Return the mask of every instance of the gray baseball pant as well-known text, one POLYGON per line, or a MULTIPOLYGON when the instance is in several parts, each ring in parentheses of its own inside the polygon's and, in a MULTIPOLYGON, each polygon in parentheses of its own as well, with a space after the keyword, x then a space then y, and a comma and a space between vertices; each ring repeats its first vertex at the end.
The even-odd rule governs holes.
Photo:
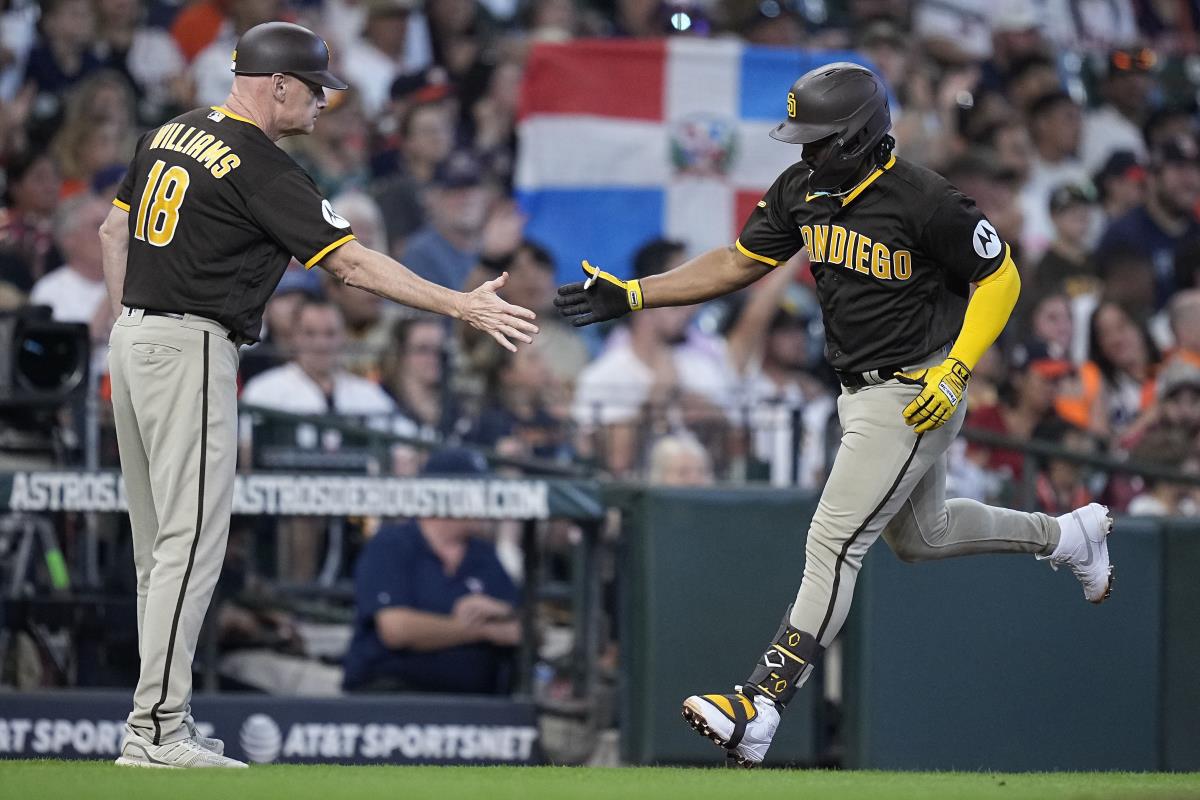
POLYGON ((131 524, 136 571, 140 673, 128 726, 156 745, 188 738, 193 660, 201 627, 226 554, 236 463, 236 378, 239 354, 225 327, 209 319, 186 314, 183 319, 145 315, 138 309, 124 309, 114 326, 110 342, 109 363, 115 424, 131 524))
MULTIPOLYGON (((921 388, 893 379, 852 391, 845 388, 838 400, 838 411, 844 435, 809 529, 806 547, 806 568, 789 620, 794 627, 815 637, 824 648, 837 636, 849 612, 856 578, 866 551, 881 535, 900 559, 911 562, 987 553, 1051 554, 1059 540, 1058 522, 1045 514, 1021 512, 964 499, 945 500, 946 452, 965 419, 965 400, 951 419, 940 428, 918 435, 904 422, 902 411, 918 394, 921 388)), ((916 366, 927 367, 942 363, 945 353, 940 351, 916 366)))

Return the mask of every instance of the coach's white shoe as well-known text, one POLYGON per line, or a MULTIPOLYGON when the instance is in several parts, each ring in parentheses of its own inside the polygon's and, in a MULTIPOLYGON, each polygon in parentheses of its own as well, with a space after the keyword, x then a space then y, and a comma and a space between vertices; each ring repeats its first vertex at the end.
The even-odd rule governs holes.
POLYGON ((202 736, 194 722, 190 719, 185 719, 185 725, 189 732, 192 739, 203 748, 217 755, 223 755, 224 749, 224 745, 223 740, 216 738, 202 736))
POLYGON ((155 745, 136 734, 126 733, 122 746, 121 754, 116 760, 116 764, 122 766, 160 768, 246 768, 247 764, 212 752, 190 738, 162 745, 155 745))
POLYGON ((778 727, 780 716, 775 704, 762 694, 756 695, 753 701, 738 691, 732 694, 712 694, 688 697, 683 704, 683 717, 696 731, 727 751, 727 756, 741 766, 752 767, 762 762, 778 727))
POLYGON ((1107 537, 1111 530, 1113 521, 1108 509, 1101 504, 1094 503, 1055 518, 1060 528, 1060 543, 1050 556, 1037 556, 1043 560, 1048 559, 1055 570, 1061 565, 1069 566, 1082 585, 1085 598, 1093 604, 1099 604, 1110 596, 1113 577, 1113 570, 1107 545, 1107 537))

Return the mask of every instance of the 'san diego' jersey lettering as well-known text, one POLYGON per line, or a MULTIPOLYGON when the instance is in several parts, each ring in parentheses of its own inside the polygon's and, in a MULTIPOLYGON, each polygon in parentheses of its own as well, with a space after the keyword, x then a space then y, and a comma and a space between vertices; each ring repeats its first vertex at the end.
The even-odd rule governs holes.
POLYGON ((308 175, 255 124, 222 108, 193 110, 143 135, 129 170, 113 204, 129 212, 130 242, 123 298, 124 305, 170 312, 191 313, 217 320, 243 339, 258 339, 264 308, 292 257, 311 268, 333 250, 355 237, 347 221, 335 213, 308 175))
POLYGON ((800 163, 784 171, 751 214, 737 242, 740 252, 772 266, 788 259, 803 247, 808 250, 827 335, 826 355, 832 365, 839 370, 862 371, 913 363, 953 340, 961 329, 971 283, 983 279, 1001 266, 1008 250, 992 226, 970 200, 934 172, 893 157, 845 197, 808 193, 808 170, 800 163))

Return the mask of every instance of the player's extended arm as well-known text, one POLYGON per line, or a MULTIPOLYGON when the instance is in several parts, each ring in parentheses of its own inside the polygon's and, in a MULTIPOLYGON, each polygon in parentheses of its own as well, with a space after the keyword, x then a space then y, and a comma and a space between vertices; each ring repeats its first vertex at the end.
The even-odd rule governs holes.
POLYGON ((572 324, 577 327, 613 319, 644 308, 689 305, 709 300, 740 289, 757 280, 770 271, 770 267, 746 256, 732 246, 710 250, 665 273, 640 280, 624 281, 583 261, 583 268, 588 277, 586 281, 564 285, 559 288, 555 303, 563 316, 572 319, 572 324))
POLYGON ((120 317, 124 283, 127 265, 129 239, 128 224, 128 212, 114 205, 99 230, 101 244, 103 273, 110 303, 114 317, 120 317))
POLYGON ((505 302, 495 294, 507 281, 507 272, 468 293, 458 292, 427 281, 393 259, 363 246, 354 239, 330 252, 319 264, 348 285, 363 289, 395 302, 459 319, 488 334, 511 352, 517 349, 513 341, 527 343, 539 329, 531 322, 536 316, 533 311, 505 302))
POLYGON ((420 611, 411 608, 389 607, 375 613, 376 630, 383 644, 391 649, 409 649, 419 651, 435 651, 479 641, 487 635, 483 624, 467 622, 453 616, 420 611))
POLYGON ((940 365, 925 370, 897 375, 899 381, 924 385, 922 391, 903 411, 905 420, 917 434, 940 427, 952 416, 963 396, 966 384, 980 358, 994 342, 1008 321, 1020 293, 1020 277, 1011 256, 1007 253, 999 269, 976 284, 966 311, 963 326, 946 360, 940 365))

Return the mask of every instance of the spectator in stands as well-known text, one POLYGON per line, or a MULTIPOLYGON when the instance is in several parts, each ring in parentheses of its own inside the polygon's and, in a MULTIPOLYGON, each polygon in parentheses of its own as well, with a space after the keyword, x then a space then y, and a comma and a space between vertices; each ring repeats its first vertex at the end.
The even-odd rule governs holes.
POLYGON ((1174 339, 1174 347, 1164 367, 1179 360, 1200 368, 1200 289, 1190 289, 1178 293, 1172 298, 1168 308, 1170 328, 1174 339))
MULTIPOLYGON (((396 406, 378 385, 340 369, 338 362, 345 343, 344 324, 339 309, 330 301, 304 297, 298 303, 292 340, 294 350, 291 362, 259 374, 245 385, 241 397, 242 403, 300 414, 334 415, 364 418, 377 426, 389 425, 396 406)), ((280 571, 283 578, 295 581, 310 581, 316 576, 319 537, 327 521, 310 517, 293 517, 280 520, 278 538, 280 571)), ((320 431, 310 424, 295 425, 295 442, 288 445, 301 449, 339 450, 342 436, 335 430, 320 431)), ((252 464, 253 431, 247 418, 240 430, 244 464, 252 464)))
POLYGON ((368 117, 375 117, 385 109, 393 81, 400 75, 418 70, 426 65, 410 59, 408 48, 410 15, 421 5, 414 0, 365 0, 366 16, 362 36, 340 56, 345 79, 361 93, 363 108, 368 117))
POLYGON ((1028 313, 1020 319, 1016 328, 1016 332, 1028 335, 1044 344, 1048 351, 1061 357, 1069 359, 1074 333, 1074 325, 1069 295, 1062 289, 1051 289, 1034 300, 1028 308, 1028 313))
MULTIPOLYGON (((495 546, 484 537, 492 524, 485 520, 424 518, 381 528, 365 545, 356 567, 354 634, 345 659, 344 687, 350 691, 418 691, 490 694, 506 693, 511 687, 513 648, 520 642, 521 628, 517 614, 518 591, 497 557, 495 546)), ((427 476, 479 479, 488 476, 488 467, 481 454, 454 448, 433 453, 422 472, 427 476)))
POLYGON ((1162 309, 1176 288, 1175 254, 1181 243, 1200 234, 1194 210, 1200 199, 1200 149, 1194 136, 1182 136, 1169 141, 1152 152, 1145 203, 1112 222, 1098 244, 1098 252, 1108 254, 1120 250, 1127 250, 1145 255, 1151 263, 1155 280, 1155 309, 1162 309))
POLYGON ((740 375, 741 399, 755 431, 751 455, 764 466, 769 466, 773 482, 780 484, 795 482, 805 488, 819 487, 825 478, 827 433, 831 416, 835 411, 835 398, 818 373, 823 364, 819 340, 814 341, 810 333, 819 326, 819 308, 810 290, 793 282, 803 260, 795 257, 775 270, 752 291, 727 337, 730 362, 740 375), (798 418, 802 427, 799 452, 792 452, 796 440, 792 428, 798 418), (794 462, 799 459, 799 472, 794 474, 794 462))
MULTIPOLYGON (((1093 495, 1086 482, 1087 468, 1067 458, 1049 458, 1043 470, 1038 474, 1035 488, 1037 501, 1037 510, 1055 516, 1066 513, 1092 501, 1093 495)), ((1050 417, 1033 431, 1033 438, 1042 442, 1055 445, 1071 453, 1085 455, 1095 454, 1096 442, 1087 432, 1057 417, 1050 417)))
POLYGON ((136 141, 134 97, 128 83, 117 73, 108 70, 94 74, 79 84, 67 101, 64 121, 52 143, 52 148, 62 173, 61 195, 65 198, 88 189, 98 172, 115 164, 127 164, 132 155, 136 141))
POLYGON ((413 316, 398 320, 393 326, 390 345, 385 351, 380 366, 380 383, 396 403, 399 413, 412 422, 421 436, 433 440, 462 433, 468 425, 454 392, 445 376, 448 357, 446 328, 441 320, 425 316, 413 316))
POLYGON ((223 35, 223 29, 228 26, 227 11, 233 0, 199 0, 189 4, 177 14, 171 24, 170 31, 186 61, 190 63, 206 48, 219 37, 223 35))
POLYGON ((29 300, 32 305, 43 305, 51 308, 53 318, 67 322, 89 323, 93 342, 106 342, 113 320, 103 276, 99 229, 111 207, 110 202, 86 193, 64 202, 57 211, 55 223, 55 238, 64 259, 63 265, 47 274, 34 284, 29 300))
POLYGON ((279 18, 283 0, 225 0, 222 4, 228 8, 228 15, 222 23, 216 36, 192 60, 189 70, 190 80, 194 85, 195 105, 208 106, 221 104, 229 94, 234 75, 230 69, 231 55, 241 34, 253 26, 279 18))
POLYGON ((642 38, 657 37, 663 34, 664 22, 660 0, 616 0, 616 10, 612 33, 616 37, 642 38))
POLYGON ((311 176, 324 197, 333 197, 341 193, 365 188, 369 180, 367 157, 367 138, 369 127, 360 104, 358 92, 353 88, 344 91, 330 92, 327 99, 328 105, 321 114, 321 124, 314 127, 312 134, 297 138, 292 147, 292 156, 311 176))
POLYGON ((35 124, 44 125, 56 119, 61 112, 61 101, 71 87, 83 78, 102 67, 102 62, 95 51, 95 15, 92 0, 42 0, 39 27, 39 39, 29 54, 26 65, 25 82, 32 85, 36 94, 32 112, 35 124))
MULTIPOLYGON (((341 360, 342 366, 360 376, 377 379, 379 360, 389 343, 392 322, 403 312, 398 305, 362 289, 346 285, 329 272, 322 271, 320 278, 324 296, 339 307, 346 326, 347 341, 341 360)), ((375 201, 365 193, 354 191, 333 197, 332 204, 338 214, 350 222, 352 230, 362 245, 386 253, 387 245, 382 213, 375 201)))
POLYGON ((1079 147, 1082 117, 1080 107, 1065 91, 1058 90, 1044 95, 1033 101, 1029 109, 1029 126, 1036 155, 1027 181, 1021 192, 1021 202, 1024 219, 1024 234, 1021 240, 1027 257, 1037 258, 1046 250, 1054 234, 1049 212, 1050 196, 1056 186, 1071 183, 1078 185, 1085 183, 1090 177, 1077 155, 1079 147))
POLYGON ((432 184, 427 192, 429 223, 409 239, 401 260, 409 269, 427 280, 455 290, 463 288, 470 273, 478 261, 481 250, 481 237, 488 215, 491 190, 484 185, 480 162, 467 151, 457 151, 445 160, 435 171, 432 184))
POLYGON ((53 240, 53 217, 58 203, 61 174, 51 154, 46 151, 35 151, 8 162, 6 172, 7 182, 3 208, 0 212, 0 250, 10 257, 10 267, 0 276, 0 280, 24 293, 29 291, 35 281, 57 266, 59 259, 53 240))
POLYGON ((1013 108, 1028 120, 1033 104, 1039 99, 1062 90, 1062 82, 1056 65, 1052 58, 1044 54, 1036 54, 1023 59, 1013 65, 1009 73, 1005 88, 1006 95, 1013 108))
MULTIPOLYGON (((1020 440, 1030 439, 1037 427, 1055 416, 1055 405, 1061 381, 1073 372, 1073 365, 1061 356, 1052 354, 1041 341, 1031 340, 1013 348, 1011 354, 1011 371, 999 405, 971 410, 965 425, 973 429, 989 431, 1020 440)), ((967 454, 972 460, 1017 482, 1022 479, 1025 459, 1020 451, 971 443, 967 454)))
MULTIPOLYGON (((1193 443, 1181 436, 1180 431, 1167 427, 1157 427, 1148 432, 1130 454, 1131 461, 1138 466, 1148 466, 1195 475, 1200 473, 1200 463, 1197 459, 1193 443)), ((1144 489, 1130 501, 1127 513, 1137 516, 1193 516, 1198 512, 1194 488, 1162 478, 1146 478, 1144 482, 1144 489)), ((1199 385, 1191 391, 1200 390, 1199 385)))
POLYGON ((565 419, 564 388, 550 370, 543 352, 545 347, 540 339, 514 353, 493 348, 494 360, 485 376, 484 405, 478 420, 466 438, 470 441, 508 455, 532 456, 543 459, 565 461, 572 456, 565 419))
POLYGON ((707 451, 696 438, 687 434, 674 434, 661 437, 654 443, 649 456, 649 466, 647 478, 651 484, 680 487, 699 487, 712 485, 714 481, 710 459, 707 451))
MULTIPOLYGON (((451 153, 454 141, 453 107, 445 94, 430 93, 431 100, 415 103, 399 115, 399 149, 388 151, 373 160, 373 168, 378 176, 370 191, 383 210, 391 251, 399 259, 409 237, 424 226, 427 218, 424 195, 432 180, 436 169, 451 153)), ((407 79, 401 77, 397 83, 407 79)))
POLYGON ((239 375, 243 386, 258 375, 270 369, 282 366, 290 361, 293 353, 292 341, 297 309, 305 298, 322 298, 322 281, 320 276, 294 262, 285 272, 264 310, 263 336, 259 343, 242 349, 239 367, 239 375))
POLYGON ((1007 166, 999 154, 976 147, 967 151, 944 167, 944 176, 963 193, 973 198, 981 211, 1013 249, 1012 257, 1019 266, 1029 266, 1021 252, 1021 238, 1024 227, 1024 216, 1018 198, 1018 188, 1022 179, 1017 169, 1007 166))
POLYGON ((522 62, 510 56, 497 64, 488 78, 486 92, 470 107, 468 116, 464 121, 462 138, 468 141, 484 163, 489 180, 511 192, 516 156, 516 125, 523 69, 522 62))
POLYGON ((1099 279, 1098 273, 1090 245, 1091 236, 1098 213, 1094 192, 1090 184, 1065 184, 1054 188, 1050 196, 1049 205, 1050 215, 1054 230, 1054 237, 1042 258, 1036 266, 1028 292, 1035 297, 1061 285, 1069 295, 1073 296, 1098 289, 1099 279))
POLYGON ((1104 436, 1114 438, 1119 447, 1120 438, 1152 401, 1154 393, 1154 376, 1160 358, 1158 350, 1145 326, 1137 322, 1120 304, 1106 300, 1093 313, 1089 326, 1089 360, 1080 370, 1084 401, 1090 412, 1089 430, 1104 436))
MULTIPOLYGON (((577 383, 573 416, 586 438, 579 443, 582 451, 602 457, 608 470, 623 476, 638 466, 642 453, 653 435, 683 426, 692 429, 710 426, 720 434, 736 380, 729 367, 723 342, 690 328, 694 307, 667 307, 636 314, 610 335, 605 351, 582 372, 577 383)), ((643 246, 634 257, 634 276, 640 279, 666 271, 686 259, 684 244, 676 241, 654 240, 643 246)))
POLYGON ((1085 114, 1081 147, 1081 158, 1086 168, 1093 172, 1099 169, 1117 152, 1129 152, 1142 159, 1147 155, 1142 131, 1149 109, 1152 81, 1150 71, 1155 67, 1156 57, 1148 48, 1112 50, 1108 55, 1106 75, 1100 91, 1105 103, 1085 114))
POLYGON ((147 125, 156 124, 172 116, 172 111, 182 108, 190 98, 184 77, 186 62, 177 44, 165 30, 144 24, 146 4, 137 0, 97 0, 96 7, 98 23, 97 30, 103 59, 108 67, 120 71, 135 89, 138 102, 139 118, 147 125))
POLYGON ((1141 205, 1145 199, 1146 171, 1137 157, 1126 151, 1119 151, 1110 156, 1103 166, 1093 177, 1092 181, 1097 191, 1106 226, 1141 205))

